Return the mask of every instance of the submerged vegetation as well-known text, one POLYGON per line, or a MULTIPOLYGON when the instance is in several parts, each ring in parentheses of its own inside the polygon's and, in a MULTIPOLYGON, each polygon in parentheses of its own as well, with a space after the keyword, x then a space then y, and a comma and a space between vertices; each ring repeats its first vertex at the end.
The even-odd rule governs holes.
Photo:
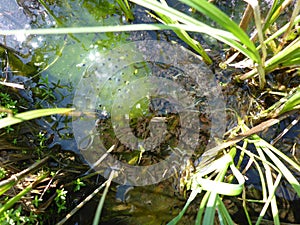
MULTIPOLYGON (((61 108, 54 108, 57 102, 62 106, 64 101, 58 96, 65 96, 63 90, 70 88, 56 80, 49 81, 47 70, 59 74, 56 78, 63 75, 72 59, 84 55, 83 49, 93 44, 110 49, 114 40, 125 44, 130 32, 143 31, 173 31, 178 38, 172 38, 199 54, 218 76, 220 86, 225 94, 231 98, 230 92, 239 89, 240 93, 234 96, 236 103, 227 106, 228 120, 227 131, 218 145, 208 150, 198 160, 199 155, 194 156, 194 169, 180 181, 187 199, 179 210, 172 210, 171 215, 161 216, 164 220, 141 222, 133 217, 129 224, 154 224, 158 221, 165 224, 180 224, 186 215, 190 216, 189 210, 194 210, 190 224, 263 224, 269 222, 276 224, 283 222, 299 223, 300 217, 294 213, 288 218, 283 215, 280 202, 285 201, 300 205, 300 159, 299 155, 300 63, 300 1, 276 0, 272 2, 245 1, 242 19, 232 18, 220 9, 223 1, 183 0, 176 2, 146 0, 100 1, 77 1, 81 4, 90 4, 89 11, 98 10, 101 19, 97 18, 97 22, 101 21, 106 26, 99 26, 95 21, 90 27, 81 22, 73 25, 58 16, 54 9, 60 2, 39 0, 35 2, 43 8, 43 13, 55 21, 51 27, 47 26, 20 30, 0 29, 0 36, 7 37, 12 35, 34 37, 38 35, 58 37, 60 44, 45 47, 55 52, 46 63, 39 61, 40 54, 48 54, 46 50, 39 50, 29 64, 21 61, 21 53, 1 42, 0 47, 2 67, 2 76, 0 94, 0 144, 1 161, 0 166, 0 224, 41 224, 54 223, 63 224, 104 188, 95 214, 93 224, 101 224, 101 218, 106 218, 103 212, 111 190, 118 192, 111 182, 115 174, 111 173, 108 180, 99 184, 93 179, 97 173, 93 173, 79 160, 80 156, 68 151, 63 151, 53 143, 58 142, 64 138, 73 139, 72 135, 60 127, 59 122, 69 127, 70 115, 77 116, 70 101, 61 108), (37 85, 26 87, 26 82, 9 81, 8 76, 18 76, 25 73, 37 85), (141 23, 135 20, 135 8, 142 7, 144 17, 150 17, 153 23, 141 23), (29 104, 21 95, 29 88, 37 99, 29 104), (122 21, 106 20, 104 11, 120 14, 122 21), (59 137, 54 140, 56 134, 50 135, 45 128, 49 121, 53 122, 59 137), (286 143, 284 137, 292 130, 292 143, 286 143), (217 43, 220 49, 210 48, 209 43, 217 43), (248 99, 241 98, 246 89, 248 95, 248 99), (107 36, 93 36, 94 33, 105 33, 107 36), (83 189, 85 197, 76 197, 83 189), (44 116, 45 120, 30 121, 44 116), (176 8, 176 4, 183 6, 183 10, 176 8), (49 116, 62 113, 61 117, 49 116), (99 187, 89 187, 96 183, 99 187), (216 50, 220 56, 215 57, 216 50), (77 37, 76 34, 86 34, 77 37), (74 45, 69 44, 69 38, 74 45)), ((126 159, 129 165, 139 165, 143 153, 141 149, 128 155, 133 159, 126 159)), ((81 63, 71 67, 69 73, 84 70, 85 59, 81 59, 81 63)), ((68 12, 72 11, 72 4, 64 3, 63 7, 68 12)), ((66 73, 64 80, 79 80, 66 73)), ((153 193, 160 193, 157 188, 153 193)))

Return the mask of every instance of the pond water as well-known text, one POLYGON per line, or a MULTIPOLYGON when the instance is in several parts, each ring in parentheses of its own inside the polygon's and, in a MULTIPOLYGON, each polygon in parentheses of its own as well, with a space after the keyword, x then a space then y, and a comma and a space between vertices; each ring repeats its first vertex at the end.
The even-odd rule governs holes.
MULTIPOLYGON (((206 147, 211 147, 221 138, 226 129, 233 127, 237 123, 230 115, 226 117, 225 107, 237 110, 241 116, 245 115, 252 100, 250 87, 245 84, 236 85, 231 80, 231 75, 240 71, 231 70, 223 71, 216 67, 212 70, 190 51, 181 49, 170 44, 175 41, 188 50, 187 45, 180 40, 170 31, 141 31, 133 32, 86 34, 18 36, 0 37, 0 48, 2 67, 2 77, 6 77, 8 82, 25 84, 25 89, 19 91, 19 95, 26 100, 26 109, 57 107, 76 107, 80 113, 72 118, 64 116, 52 116, 35 122, 48 134, 52 134, 52 140, 47 147, 71 151, 83 156, 83 161, 101 172, 107 178, 110 173, 103 168, 97 168, 97 161, 109 148, 114 145, 112 161, 103 167, 116 167, 124 164, 114 164, 114 160, 131 165, 150 166, 168 158, 174 148, 193 149, 192 154, 188 152, 180 153, 180 159, 172 159, 182 165, 186 161, 179 161, 187 155, 196 159, 204 152, 206 147), (226 84, 226 89, 221 90, 220 83, 226 84), (192 63, 197 66, 189 68, 184 67, 192 63), (156 142, 160 143, 159 147, 152 147, 156 142), (197 123, 193 123, 195 117, 200 119, 197 123), (127 44, 134 41, 140 45, 127 44), (183 138, 187 133, 191 139, 183 138), (151 39, 157 42, 144 42, 151 39), (187 122, 179 123, 180 118, 187 122), (100 135, 101 146, 97 141, 100 135), (162 42, 170 43, 158 46, 162 42), (200 133, 196 127, 201 126, 200 133), (156 124, 164 124, 163 128, 156 124), (189 130, 197 130, 196 134, 189 130), (144 148, 152 150, 144 152, 144 148), (187 92, 181 90, 182 86, 187 92)), ((180 212, 185 202, 179 190, 179 178, 168 177, 164 169, 158 173, 158 168, 154 175, 149 173, 137 174, 133 172, 133 177, 154 176, 165 177, 159 184, 147 183, 140 183, 125 175, 113 185, 106 200, 101 224, 165 224, 180 212), (133 189, 131 185, 141 186, 133 189)), ((114 1, 96 0, 78 0, 48 1, 45 6, 38 1, 22 0, 18 1, 2 0, 0 4, 0 29, 35 28, 47 28, 55 25, 63 27, 117 25, 129 23, 114 1)), ((67 224, 90 224, 99 199, 94 199, 71 219, 67 224)), ((218 6, 237 21, 241 18, 245 3, 241 1, 217 1, 218 6)), ((211 50, 211 55, 219 60, 223 57, 222 45, 209 37, 192 34, 197 40, 204 41, 204 45, 211 50)), ((289 201, 295 213, 300 199, 283 184, 285 188, 278 192, 278 197, 289 201)), ((299 125, 295 125, 283 141, 289 151, 296 142, 299 149, 299 125)), ((142 7, 133 6, 135 18, 132 23, 148 23, 156 21, 145 13, 142 7)), ((182 220, 182 224, 194 224, 197 206, 192 206, 182 220)), ((169 5, 191 14, 189 8, 175 1, 171 1, 169 5)), ((266 140, 272 140, 278 131, 270 130, 265 135, 266 140)), ((288 118, 279 125, 285 128, 291 122, 288 118)), ((249 177, 256 177, 256 171, 249 170, 249 177)), ((177 173, 180 174, 184 167, 179 165, 177 173)), ((299 222, 300 218, 293 214, 294 220, 299 222)), ((254 188, 259 190, 259 184, 254 183, 254 188)), ((197 14, 193 16, 200 18, 202 16, 197 14)))

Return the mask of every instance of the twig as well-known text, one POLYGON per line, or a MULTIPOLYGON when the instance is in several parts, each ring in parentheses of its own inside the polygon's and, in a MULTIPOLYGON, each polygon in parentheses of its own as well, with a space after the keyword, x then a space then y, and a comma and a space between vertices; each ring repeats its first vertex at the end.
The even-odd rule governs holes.
POLYGON ((16 183, 23 177, 27 174, 31 172, 41 166, 49 160, 49 155, 41 160, 36 162, 26 169, 16 174, 14 174, 9 178, 0 182, 0 187, 4 186, 5 185, 9 184, 13 182, 16 183))
POLYGON ((80 209, 89 201, 105 186, 108 181, 108 180, 106 181, 100 186, 96 189, 95 189, 93 193, 92 193, 88 196, 79 204, 69 213, 67 214, 65 218, 58 222, 56 225, 61 225, 63 224, 72 216, 80 209))
POLYGON ((6 86, 14 88, 23 89, 25 89, 23 84, 20 84, 8 82, 4 82, 0 81, 0 84, 6 86))

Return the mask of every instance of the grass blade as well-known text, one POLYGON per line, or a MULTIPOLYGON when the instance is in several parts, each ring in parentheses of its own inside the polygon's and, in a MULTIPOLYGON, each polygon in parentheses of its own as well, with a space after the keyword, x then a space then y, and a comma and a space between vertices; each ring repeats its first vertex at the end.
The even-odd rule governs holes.
POLYGON ((283 36, 281 42, 278 47, 277 52, 279 52, 285 44, 287 40, 289 35, 290 35, 293 25, 294 22, 300 11, 300 1, 296 1, 292 15, 290 19, 289 26, 283 36))
MULTIPOLYGON (((281 63, 288 62, 288 65, 293 66, 298 66, 300 58, 299 57, 300 51, 299 53, 300 45, 300 37, 298 37, 285 48, 271 58, 265 62, 265 68, 264 68, 266 72, 270 72, 275 69, 281 68, 281 63)), ((237 78, 243 80, 250 78, 257 74, 257 69, 253 69, 247 73, 237 78)))
POLYGON ((234 223, 229 213, 221 199, 220 196, 217 196, 217 204, 218 214, 219 212, 221 219, 220 217, 220 222, 222 218, 223 222, 224 220, 223 224, 228 224, 233 225, 234 223), (224 223, 225 222, 227 223, 224 223))
POLYGON ((270 59, 266 61, 265 68, 267 71, 269 66, 270 67, 275 64, 277 65, 280 64, 280 61, 287 57, 290 54, 295 51, 297 51, 298 52, 300 48, 300 37, 298 37, 285 48, 281 51, 279 52, 270 59))
MULTIPOLYGON (((263 166, 265 169, 265 173, 268 190, 269 196, 270 201, 268 201, 266 202, 264 207, 267 208, 268 208, 268 204, 266 204, 271 202, 271 209, 274 221, 274 224, 279 225, 278 208, 277 208, 275 192, 277 186, 273 184, 273 181, 271 169, 269 165, 264 162, 267 161, 267 160, 261 148, 254 142, 254 144, 259 155, 262 160, 263 166)), ((265 212, 263 209, 260 214, 260 217, 263 217, 265 212)), ((281 174, 279 173, 278 177, 281 178, 281 174)))
POLYGON ((25 195, 37 184, 41 181, 48 176, 48 173, 43 173, 43 174, 38 176, 37 180, 29 185, 24 189, 13 197, 8 200, 0 209, 0 215, 5 211, 10 208, 25 195))
POLYGON ((274 23, 279 16, 282 11, 293 1, 291 0, 275 0, 273 3, 271 8, 269 12, 265 21, 265 22, 264 26, 263 31, 267 30, 270 26, 270 25, 274 23))
MULTIPOLYGON (((299 197, 300 195, 300 185, 298 181, 287 167, 283 164, 281 160, 273 154, 269 148, 270 144, 265 141, 262 139, 257 135, 253 135, 253 139, 257 141, 257 145, 261 147, 263 150, 273 162, 285 177, 294 189, 298 195, 299 197)), ((276 154, 279 150, 276 149, 276 154)), ((271 148, 275 149, 274 147, 271 148)), ((300 167, 298 166, 297 166, 298 168, 300 167)))
POLYGON ((205 206, 206 206, 211 193, 212 192, 207 191, 209 192, 206 192, 201 201, 198 211, 197 216, 195 221, 195 225, 200 225, 202 220, 203 212, 204 214, 205 206))
POLYGON ((0 181, 0 195, 1 195, 7 191, 8 189, 14 185, 21 179, 26 175, 31 172, 35 170, 46 163, 49 159, 48 155, 47 157, 44 158, 36 162, 29 167, 21 171, 20 172, 13 175, 9 178, 5 180, 0 181))
POLYGON ((167 225, 174 225, 178 223, 183 216, 191 202, 193 201, 199 192, 197 191, 199 190, 193 190, 190 195, 185 205, 179 214, 168 223, 167 225))
POLYGON ((81 202, 69 213, 68 212, 67 216, 57 223, 56 225, 62 225, 72 216, 79 210, 88 202, 103 188, 104 188, 108 181, 107 179, 103 184, 98 187, 89 195, 81 202))
MULTIPOLYGON (((163 14, 169 17, 174 20, 176 20, 184 24, 191 26, 198 26, 198 30, 195 32, 204 33, 213 37, 220 41, 221 41, 236 49, 257 63, 260 59, 258 53, 253 43, 249 39, 245 32, 239 28, 237 24, 235 24, 238 28, 243 34, 239 36, 238 32, 233 33, 229 32, 219 29, 213 28, 193 18, 170 7, 167 7, 160 3, 155 1, 145 0, 141 1, 137 0, 130 0, 130 1, 159 13, 163 14), (245 42, 247 47, 249 44, 250 48, 248 49, 246 48, 236 40, 246 41, 245 42), (238 37, 234 35, 236 33, 238 37), (242 39, 240 40, 239 37, 242 39)), ((216 8, 220 13, 225 14, 222 12, 216 8)), ((233 21, 230 22, 233 23, 233 21)))
POLYGON ((221 26, 234 35, 242 43, 246 46, 247 46, 250 51, 253 52, 256 57, 257 63, 259 60, 259 55, 257 51, 255 46, 246 33, 233 21, 224 13, 215 6, 205 0, 179 0, 182 2, 194 8, 210 18, 216 22, 221 26))
POLYGON ((216 209, 217 196, 218 196, 216 192, 211 192, 207 203, 205 212, 203 220, 203 224, 208 225, 213 225, 214 223, 214 221, 216 209))
POLYGON ((123 12, 124 12, 127 19, 128 20, 133 20, 134 18, 133 14, 131 10, 127 0, 116 0, 123 12))
POLYGON ((219 189, 217 190, 213 187, 218 187, 218 183, 222 183, 220 182, 223 181, 225 176, 228 169, 229 163, 227 164, 225 164, 223 168, 219 173, 213 182, 216 182, 216 185, 211 187, 210 189, 211 189, 208 201, 207 203, 205 212, 203 220, 203 224, 213 225, 214 223, 215 214, 216 210, 217 198, 220 192, 219 193, 219 189))
POLYGON ((41 109, 29 111, 17 114, 16 115, 7 117, 0 120, 0 129, 5 127, 8 126, 23 122, 28 120, 35 119, 40 117, 47 116, 55 114, 65 114, 75 109, 71 108, 50 108, 48 109, 41 109))
MULTIPOLYGON (((203 60, 206 64, 211 65, 212 63, 212 61, 203 48, 199 42, 190 37, 188 33, 184 30, 173 30, 179 38, 185 42, 186 43, 203 57, 203 60)), ((156 13, 160 18, 159 20, 157 17, 157 19, 166 24, 178 24, 178 21, 175 21, 173 20, 169 17, 164 15, 164 14, 156 12, 158 13, 156 13)), ((167 3, 163 0, 161 0, 162 4, 166 5, 168 7, 167 3)))
MULTIPOLYGON (((276 209, 277 207, 277 206, 275 198, 275 193, 276 189, 278 186, 281 179, 282 175, 279 173, 274 183, 274 185, 272 185, 272 189, 270 191, 269 196, 261 211, 259 216, 257 220, 255 225, 259 225, 265 214, 267 210, 270 203, 270 202, 276 205, 276 209)), ((280 223, 278 214, 278 210, 277 213, 275 210, 275 216, 273 213, 274 223, 274 224, 279 225, 280 223)))
POLYGON ((117 172, 113 170, 110 175, 108 179, 104 190, 101 198, 100 199, 98 206, 96 210, 96 212, 94 216, 93 225, 98 225, 100 221, 102 209, 103 209, 104 202, 110 186, 112 180, 115 176, 116 174, 117 176, 117 172))

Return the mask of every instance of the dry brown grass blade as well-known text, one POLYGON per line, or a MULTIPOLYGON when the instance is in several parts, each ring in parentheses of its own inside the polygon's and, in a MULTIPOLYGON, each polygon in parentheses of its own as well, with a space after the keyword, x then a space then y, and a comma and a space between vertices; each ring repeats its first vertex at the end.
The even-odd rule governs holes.
POLYGON ((44 164, 48 161, 50 157, 48 156, 36 162, 30 166, 26 169, 18 173, 14 174, 9 178, 0 182, 0 187, 4 186, 5 185, 9 184, 13 182, 15 183, 19 181, 21 179, 27 174, 35 170, 44 164))
POLYGON ((252 8, 250 4, 248 4, 245 11, 244 12, 244 13, 239 25, 241 29, 243 29, 245 31, 247 30, 249 23, 251 19, 252 17, 253 19, 253 12, 252 8))
POLYGON ((217 154, 218 152, 235 144, 241 141, 245 138, 262 131, 278 123, 282 120, 288 117, 296 112, 296 110, 289 112, 280 116, 277 118, 273 118, 263 122, 255 126, 249 130, 231 139, 230 139, 223 143, 215 147, 210 149, 203 153, 202 158, 200 162, 200 167, 202 168, 206 166, 217 154))

